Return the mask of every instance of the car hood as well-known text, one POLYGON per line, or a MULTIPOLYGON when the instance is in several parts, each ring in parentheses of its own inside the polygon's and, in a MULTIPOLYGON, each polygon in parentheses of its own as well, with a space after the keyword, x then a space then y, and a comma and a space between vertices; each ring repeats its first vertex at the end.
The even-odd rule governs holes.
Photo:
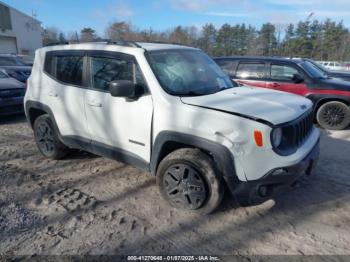
MULTIPOLYGON (((328 89, 346 91, 350 91, 350 85, 348 81, 343 80, 335 78, 328 78, 326 79, 322 79, 322 80, 317 82, 314 87, 318 89, 328 89)), ((337 76, 332 76, 335 77, 337 76)), ((340 75, 339 76, 340 78, 340 75)))
POLYGON ((25 88, 25 86, 22 82, 18 81, 15 79, 8 77, 10 78, 0 78, 0 90, 17 89, 21 88, 25 88))
POLYGON ((181 101, 186 104, 234 114, 261 121, 268 122, 275 125, 287 122, 297 118, 313 106, 310 100, 303 97, 288 93, 266 89, 250 87, 245 86, 243 87, 238 87, 222 91, 211 95, 188 97, 181 97, 181 101))

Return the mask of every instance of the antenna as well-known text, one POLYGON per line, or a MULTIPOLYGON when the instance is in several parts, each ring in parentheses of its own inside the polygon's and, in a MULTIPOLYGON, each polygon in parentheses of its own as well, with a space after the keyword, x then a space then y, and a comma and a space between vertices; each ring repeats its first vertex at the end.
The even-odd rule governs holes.
POLYGON ((32 18, 31 25, 31 29, 33 30, 37 30, 37 11, 32 9, 32 13, 31 18, 32 18))

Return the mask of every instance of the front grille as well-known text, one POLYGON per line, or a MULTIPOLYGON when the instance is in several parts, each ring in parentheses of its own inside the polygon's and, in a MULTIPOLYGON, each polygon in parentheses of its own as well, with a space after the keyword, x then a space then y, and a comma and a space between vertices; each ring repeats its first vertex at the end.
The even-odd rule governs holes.
POLYGON ((0 90, 0 98, 8 98, 17 97, 21 97, 25 95, 25 89, 21 88, 22 89, 12 89, 4 90, 0 90))
POLYGON ((279 126, 282 130, 283 135, 281 144, 276 148, 273 149, 279 154, 282 155, 289 155, 297 151, 298 148, 302 146, 312 132, 313 124, 313 113, 311 109, 310 111, 306 113, 297 119, 288 123, 279 126))
POLYGON ((305 115, 307 116, 303 116, 300 120, 293 124, 293 126, 295 137, 295 141, 294 139, 295 144, 299 147, 303 144, 310 134, 313 126, 313 113, 311 112, 307 114, 305 115))

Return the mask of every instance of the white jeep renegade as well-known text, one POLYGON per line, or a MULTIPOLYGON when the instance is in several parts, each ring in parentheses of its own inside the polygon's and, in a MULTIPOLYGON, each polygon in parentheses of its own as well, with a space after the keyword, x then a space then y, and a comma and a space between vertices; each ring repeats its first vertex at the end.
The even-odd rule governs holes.
POLYGON ((171 205, 201 213, 210 213, 221 203, 225 183, 233 195, 246 204, 264 201, 282 189, 295 183, 301 176, 310 174, 319 154, 319 131, 313 127, 312 104, 308 99, 283 92, 239 86, 223 73, 213 60, 200 50, 184 46, 153 43, 113 42, 53 46, 37 50, 25 98, 25 110, 27 118, 34 131, 35 139, 39 149, 44 156, 55 159, 63 158, 70 148, 77 148, 125 162, 149 171, 156 177, 162 195, 171 205))

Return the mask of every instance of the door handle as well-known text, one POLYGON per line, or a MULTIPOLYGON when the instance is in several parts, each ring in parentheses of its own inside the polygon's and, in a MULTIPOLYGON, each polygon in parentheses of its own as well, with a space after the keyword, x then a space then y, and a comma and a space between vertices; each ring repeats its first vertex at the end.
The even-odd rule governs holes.
POLYGON ((102 103, 101 103, 97 101, 88 101, 88 103, 90 106, 97 107, 102 107, 102 103))
POLYGON ((272 83, 268 86, 273 87, 278 87, 281 86, 277 83, 272 83))

